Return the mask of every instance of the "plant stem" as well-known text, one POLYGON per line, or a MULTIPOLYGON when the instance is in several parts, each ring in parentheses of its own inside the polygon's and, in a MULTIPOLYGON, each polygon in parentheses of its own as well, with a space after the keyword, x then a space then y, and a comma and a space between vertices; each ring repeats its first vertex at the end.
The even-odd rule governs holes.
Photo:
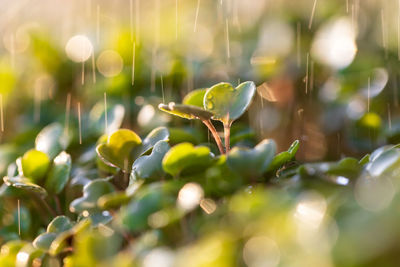
POLYGON ((63 214, 61 207, 60 201, 57 195, 54 195, 54 199, 56 206, 57 213, 60 215, 63 214))
POLYGON ((214 126, 211 122, 210 120, 202 120, 202 121, 208 128, 212 134, 215 141, 221 154, 224 154, 224 150, 223 145, 221 139, 218 134, 214 126))
POLYGON ((55 216, 56 218, 57 214, 55 211, 42 197, 38 196, 37 197, 37 198, 47 209, 51 214, 54 218, 55 216))
POLYGON ((225 152, 228 153, 230 149, 230 133, 231 123, 224 123, 224 130, 225 152))

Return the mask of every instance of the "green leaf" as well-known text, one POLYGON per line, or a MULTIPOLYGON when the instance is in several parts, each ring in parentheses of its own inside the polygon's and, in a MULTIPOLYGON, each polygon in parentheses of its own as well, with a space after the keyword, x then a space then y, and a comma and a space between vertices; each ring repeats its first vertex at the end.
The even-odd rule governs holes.
POLYGON ((276 155, 268 168, 267 172, 268 171, 273 171, 277 170, 282 166, 290 161, 294 158, 297 151, 299 147, 300 142, 297 140, 293 142, 287 151, 282 152, 276 155))
POLYGON ((335 184, 342 185, 347 185, 350 181, 350 179, 356 179, 359 175, 361 173, 362 167, 357 159, 348 157, 341 160, 337 162, 329 162, 315 163, 305 164, 300 167, 298 171, 302 178, 315 177, 335 184))
POLYGON ((182 102, 183 104, 188 105, 196 106, 202 108, 203 108, 204 99, 204 95, 206 94, 208 88, 200 88, 202 89, 197 89, 190 92, 185 96, 182 102))
POLYGON ((41 234, 37 237, 36 237, 32 243, 35 248, 38 248, 44 250, 48 250, 50 247, 53 241, 56 239, 57 235, 56 233, 46 233, 48 232, 41 234))
POLYGON ((78 216, 78 220, 79 222, 82 220, 90 220, 92 227, 96 227, 102 224, 103 226, 106 224, 110 223, 113 218, 111 214, 107 211, 96 211, 91 213, 87 216, 83 216, 85 215, 81 214, 78 216))
POLYGON ((235 88, 229 83, 219 83, 208 89, 204 97, 204 108, 209 111, 213 113, 212 119, 219 120, 226 125, 230 125, 233 121, 240 117, 246 110, 250 104, 256 90, 256 85, 252 82, 248 81, 243 83, 242 83, 235 88))
POLYGON ((39 182, 45 175, 50 165, 50 160, 48 156, 43 152, 37 150, 31 149, 25 153, 21 159, 21 164, 22 170, 24 177, 32 179, 35 182, 39 182))
POLYGON ((58 233, 66 231, 72 228, 73 226, 73 225, 69 218, 65 216, 61 215, 62 216, 58 216, 52 220, 49 224, 47 228, 47 232, 50 233, 58 233))
POLYGON ((159 104, 159 109, 166 112, 176 116, 191 120, 192 119, 196 119, 207 120, 211 118, 213 114, 213 113, 203 109, 196 106, 181 104, 176 104, 173 102, 171 102, 167 105, 163 104, 159 104))
POLYGON ((70 203, 70 211, 74 213, 80 213, 84 211, 89 211, 89 212, 98 210, 97 203, 98 199, 102 196, 115 191, 113 185, 109 182, 105 180, 101 179, 96 179, 87 184, 83 189, 83 197, 76 199, 70 203))
POLYGON ((45 255, 45 251, 41 249, 36 248, 31 244, 26 244, 18 253, 16 263, 16 266, 21 267, 28 267, 33 266, 33 261, 37 261, 41 262, 45 255), (24 257, 18 257, 20 255, 24 255, 24 257))
POLYGON ((49 250, 49 254, 54 256, 62 252, 68 245, 68 243, 70 243, 74 235, 74 233, 71 229, 70 231, 66 231, 58 235, 52 242, 48 250, 49 250))
POLYGON ((380 153, 371 154, 370 161, 370 163, 367 163, 366 167, 365 167, 368 172, 373 176, 378 177, 386 173, 392 172, 394 170, 398 169, 400 165, 400 150, 396 148, 392 148, 383 151, 380 153))
POLYGON ((170 127, 169 130, 170 133, 169 142, 172 145, 181 143, 186 142, 192 143, 197 145, 198 144, 202 141, 203 137, 202 132, 200 132, 197 128, 189 127, 170 127))
POLYGON ((182 187, 181 182, 171 181, 173 182, 161 183, 154 183, 141 190, 129 204, 129 205, 122 207, 118 217, 122 225, 127 229, 131 231, 138 231, 146 229, 148 226, 148 217, 152 214, 163 208, 175 203, 177 191, 182 187))
POLYGON ((46 180, 45 185, 46 190, 54 194, 57 194, 61 192, 69 180, 71 168, 71 159, 70 155, 63 151, 54 159, 52 168, 51 168, 46 180))
POLYGON ((272 161, 276 151, 276 145, 274 141, 266 139, 261 142, 253 149, 246 148, 240 147, 235 147, 231 150, 227 156, 227 163, 229 167, 244 176, 250 178, 256 178, 262 175, 267 169, 272 161))
POLYGON ((209 166, 213 163, 213 156, 208 147, 203 146, 199 146, 195 147, 189 143, 181 143, 171 148, 166 154, 163 159, 162 164, 164 171, 176 177, 179 174, 185 174, 194 173, 200 171, 209 166))
POLYGON ((217 160, 215 164, 207 169, 203 175, 203 173, 199 173, 200 178, 199 183, 203 182, 205 177, 206 181, 204 186, 205 192, 208 196, 210 194, 214 196, 221 197, 232 193, 239 189, 243 182, 243 177, 238 173, 230 168, 227 163, 227 159, 226 155, 220 155, 217 160))
POLYGON ((35 149, 42 152, 47 154, 52 160, 55 156, 59 153, 66 148, 68 142, 67 137, 63 135, 64 131, 62 126, 58 123, 53 123, 42 129, 42 130, 37 136, 35 142, 35 149))
POLYGON ((9 241, 2 246, 0 252, 0 266, 5 267, 15 267, 16 257, 21 248, 28 244, 28 242, 20 240, 11 240, 13 241, 9 241))
POLYGON ((71 244, 73 239, 75 235, 79 235, 86 231, 91 225, 91 220, 89 219, 84 219, 75 224, 74 227, 69 230, 60 233, 51 244, 50 248, 49 249, 49 254, 54 256, 60 253, 71 244))
POLYGON ((108 194, 102 196, 98 199, 97 204, 101 209, 105 210, 114 209, 119 207, 129 202, 132 196, 128 196, 125 191, 119 192, 112 192, 108 194))
POLYGON ((142 156, 135 160, 133 164, 131 173, 130 178, 133 182, 139 179, 143 179, 160 178, 163 174, 162 161, 165 155, 169 151, 170 147, 166 141, 161 140, 156 143, 153 149, 151 154, 149 155, 142 156))
POLYGON ((156 144, 157 142, 162 141, 167 141, 169 137, 169 132, 167 128, 165 127, 158 127, 153 130, 147 135, 143 141, 141 150, 140 155, 141 155, 147 152, 153 148, 156 144))
POLYGON ((46 196, 47 194, 46 190, 40 186, 32 182, 30 179, 22 177, 16 176, 17 177, 12 177, 4 176, 3 179, 4 183, 9 186, 13 186, 13 187, 37 193, 43 196, 46 196))
POLYGON ((1 246, 0 255, 1 256, 7 256, 11 255, 16 256, 19 250, 28 243, 28 242, 21 240, 11 240, 13 241, 9 241, 1 246))
POLYGON ((114 167, 117 167, 126 172, 129 172, 131 166, 133 161, 131 154, 132 150, 137 147, 141 146, 142 142, 140 138, 137 134, 130 130, 126 129, 120 129, 108 136, 107 143, 103 144, 99 144, 96 149, 97 153, 102 160, 107 164, 114 167))

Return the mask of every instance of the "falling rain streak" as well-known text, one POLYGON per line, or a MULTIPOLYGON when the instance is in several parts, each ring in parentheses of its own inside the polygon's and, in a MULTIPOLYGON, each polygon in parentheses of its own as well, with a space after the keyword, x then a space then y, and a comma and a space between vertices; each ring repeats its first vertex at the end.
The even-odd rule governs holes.
POLYGON ((308 26, 309 29, 311 29, 313 21, 315 11, 317 2, 317 0, 314 0, 313 6, 312 9, 310 18, 308 26))
POLYGON ((397 38, 398 54, 398 58, 400 61, 400 0, 398 2, 398 9, 397 26, 397 38))
POLYGON ((134 36, 133 27, 134 27, 133 22, 133 0, 130 0, 130 7, 129 11, 130 15, 130 32, 131 42, 135 41, 134 40, 134 36))
POLYGON ((194 27, 194 32, 196 32, 197 28, 197 24, 199 12, 200 4, 201 0, 198 0, 197 3, 195 18, 194 27))
POLYGON ((80 102, 78 102, 78 120, 79 136, 79 144, 82 144, 82 136, 81 121, 81 111, 80 102))
POLYGON ((18 214, 18 233, 20 237, 21 234, 21 223, 20 208, 20 201, 19 199, 17 200, 18 212, 17 210, 18 214))
POLYGON ((391 104, 387 103, 388 117, 388 122, 389 130, 392 130, 392 126, 391 115, 390 105, 391 104))
POLYGON ((65 121, 65 134, 68 134, 69 130, 69 119, 70 115, 71 99, 71 95, 69 92, 67 95, 66 104, 65 121))
POLYGON ((297 34, 296 38, 297 56, 297 66, 300 67, 301 67, 301 23, 299 22, 297 22, 297 34))
POLYGON ((34 90, 34 120, 35 122, 39 122, 40 121, 40 117, 41 101, 41 90, 40 86, 36 86, 34 90))
POLYGON ((230 44, 229 29, 229 24, 228 19, 225 20, 226 28, 226 48, 227 58, 230 59, 230 44))
POLYGON ((140 33, 139 35, 140 27, 140 5, 139 1, 141 0, 135 0, 135 32, 136 36, 135 40, 139 45, 140 41, 140 33))
POLYGON ((305 94, 309 93, 308 92, 308 88, 309 72, 309 53, 307 53, 306 62, 306 75, 304 80, 306 88, 305 86, 305 94))
POLYGON ((178 38, 178 0, 175 0, 175 35, 177 41, 178 38))
POLYGON ((370 110, 370 77, 368 77, 368 81, 367 96, 367 112, 371 111, 370 110))
POLYGON ((382 7, 381 12, 381 22, 382 30, 381 28, 382 38, 382 45, 385 52, 385 56, 387 56, 387 48, 386 35, 385 28, 384 11, 382 7))
POLYGON ((163 80, 163 76, 161 74, 160 78, 161 82, 161 87, 162 97, 163 103, 165 103, 165 99, 164 88, 163 80))
POLYGON ((104 106, 105 122, 105 133, 108 133, 108 124, 107 109, 107 96, 105 91, 104 94, 104 106))
POLYGON ((0 120, 1 132, 4 132, 4 118, 3 103, 3 96, 4 95, 0 94, 0 120))
POLYGON ((135 75, 135 64, 136 48, 136 42, 133 42, 132 57, 132 67, 131 82, 132 86, 134 85, 135 75))
POLYGON ((93 83, 96 83, 96 71, 95 60, 94 51, 92 54, 92 78, 93 83))
POLYGON ((82 61, 82 65, 81 78, 81 84, 84 85, 85 77, 85 61, 82 61))
POLYGON ((96 38, 98 45, 100 42, 100 7, 101 6, 97 5, 97 9, 96 24, 96 38))
POLYGON ((152 51, 152 55, 151 72, 151 84, 150 86, 151 92, 155 92, 155 88, 156 68, 156 49, 157 48, 153 47, 152 51))

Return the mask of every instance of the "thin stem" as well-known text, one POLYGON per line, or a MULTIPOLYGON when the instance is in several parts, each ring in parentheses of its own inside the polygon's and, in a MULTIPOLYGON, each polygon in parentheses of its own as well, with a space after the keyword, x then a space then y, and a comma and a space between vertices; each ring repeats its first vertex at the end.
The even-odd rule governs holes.
POLYGON ((42 197, 38 196, 37 195, 37 199, 41 202, 42 205, 46 207, 49 212, 50 212, 53 217, 56 217, 57 215, 57 213, 55 211, 42 197))
POLYGON ((225 124, 224 122, 224 133, 225 145, 225 149, 226 153, 228 153, 230 149, 230 133, 231 123, 225 124))
POLYGON ((214 138, 219 150, 221 154, 224 154, 224 150, 223 145, 221 139, 218 134, 214 126, 211 122, 210 120, 202 120, 202 121, 208 128, 212 134, 214 138))
POLYGON ((61 215, 62 214, 63 214, 61 207, 60 201, 57 195, 54 195, 54 199, 56 206, 57 213, 61 215))

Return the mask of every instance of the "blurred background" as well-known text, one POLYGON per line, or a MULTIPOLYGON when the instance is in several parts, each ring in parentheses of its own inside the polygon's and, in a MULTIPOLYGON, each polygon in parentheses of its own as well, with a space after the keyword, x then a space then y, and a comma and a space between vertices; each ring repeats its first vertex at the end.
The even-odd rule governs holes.
MULTIPOLYGON (((122 104, 126 110, 123 126, 143 133, 156 126, 170 123, 171 118, 159 112, 157 106, 160 102, 180 101, 185 94, 193 89, 208 87, 223 81, 237 84, 242 81, 251 80, 256 81, 258 94, 248 113, 233 131, 253 138, 255 143, 262 138, 273 138, 277 141, 279 150, 286 149, 293 140, 300 139, 302 144, 297 157, 301 161, 332 160, 348 155, 359 156, 385 143, 398 143, 400 139, 400 126, 397 122, 399 99, 398 85, 400 8, 397 0, 250 0, 116 0, 112 1, 92 0, 42 0, 38 1, 20 0, 0 0, 0 86, 1 122, 0 141, 30 140, 17 135, 21 133, 35 135, 42 127, 54 121, 60 121, 67 127, 76 123, 79 113, 82 117, 82 135, 85 135, 85 118, 97 103, 122 104)), ((188 123, 177 119, 173 125, 188 123)))

